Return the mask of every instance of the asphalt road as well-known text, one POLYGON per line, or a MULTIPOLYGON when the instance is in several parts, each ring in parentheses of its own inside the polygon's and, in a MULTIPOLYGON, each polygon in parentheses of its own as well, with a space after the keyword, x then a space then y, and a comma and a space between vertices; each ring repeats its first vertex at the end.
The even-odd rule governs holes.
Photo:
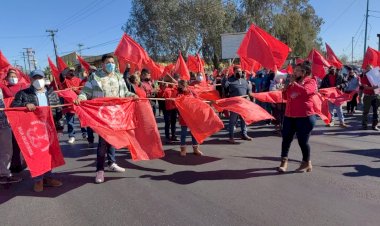
MULTIPOLYGON (((380 225, 380 144, 379 133, 370 130, 362 131, 358 119, 351 117, 347 122, 351 127, 347 129, 323 127, 320 120, 311 137, 313 173, 293 173, 279 174, 274 170, 279 164, 281 138, 272 132, 273 127, 264 125, 254 125, 249 127, 249 135, 255 138, 252 142, 239 141, 236 145, 228 144, 226 131, 224 130, 208 139, 201 147, 206 156, 200 157, 189 155, 185 158, 178 157, 179 145, 164 146, 166 157, 160 160, 132 162, 127 151, 118 151, 118 165, 128 168, 125 173, 116 173, 106 172, 106 182, 98 185, 93 183, 95 174, 95 148, 88 148, 84 141, 79 141, 74 145, 68 146, 66 134, 61 137, 62 148, 66 161, 66 165, 55 170, 56 176, 64 181, 64 186, 59 188, 46 188, 43 193, 33 193, 32 183, 26 170, 21 175, 25 180, 8 188, 0 187, 0 225, 193 225, 357 225, 380 225)), ((292 146, 289 169, 293 170, 298 167, 301 153, 296 140, 292 146)), ((163 122, 159 124, 162 133, 163 122)))

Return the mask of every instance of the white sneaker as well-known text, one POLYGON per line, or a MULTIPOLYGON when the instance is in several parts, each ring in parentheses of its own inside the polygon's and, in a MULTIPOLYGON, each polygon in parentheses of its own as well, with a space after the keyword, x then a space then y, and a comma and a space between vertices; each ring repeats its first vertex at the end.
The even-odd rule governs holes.
POLYGON ((82 137, 83 139, 87 139, 88 138, 87 133, 82 133, 82 137))
POLYGON ((113 163, 109 166, 109 170, 115 172, 125 172, 125 169, 119 166, 115 163, 113 163))
POLYGON ((70 137, 68 141, 69 144, 74 144, 75 140, 75 137, 70 137))
POLYGON ((98 184, 103 183, 104 181, 104 171, 97 171, 96 174, 95 183, 98 184))

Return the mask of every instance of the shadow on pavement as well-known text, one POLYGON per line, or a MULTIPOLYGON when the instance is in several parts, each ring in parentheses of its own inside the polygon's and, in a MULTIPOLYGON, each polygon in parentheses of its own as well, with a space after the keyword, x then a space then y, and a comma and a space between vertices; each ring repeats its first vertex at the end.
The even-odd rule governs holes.
MULTIPOLYGON (((281 159, 280 157, 264 156, 260 157, 244 156, 233 156, 231 157, 243 158, 250 159, 261 160, 268 161, 272 161, 280 163, 281 159)), ((288 161, 293 162, 300 162, 302 161, 292 159, 288 159, 288 161)))
POLYGON ((357 171, 355 172, 347 172, 343 173, 344 176, 353 177, 371 176, 374 177, 380 177, 380 168, 374 168, 364 165, 340 165, 336 166, 322 166, 320 167, 329 168, 343 168, 350 167, 355 168, 353 169, 357 171))
POLYGON ((144 175, 139 178, 148 178, 152 180, 156 180, 159 181, 164 180, 183 185, 188 185, 200 181, 225 180, 238 180, 258 177, 269 176, 280 175, 276 170, 276 168, 258 168, 254 169, 234 170, 221 170, 200 172, 192 171, 184 171, 176 172, 170 175, 155 176, 151 175, 144 175), (259 172, 261 171, 270 171, 268 172, 259 172))
MULTIPOLYGON (((165 157, 161 158, 161 160, 162 160, 169 163, 177 165, 200 165, 210 163, 216 161, 221 160, 221 158, 211 157, 208 156, 196 156, 192 154, 192 150, 188 149, 187 157, 183 157, 179 156, 179 151, 174 151, 176 150, 168 149, 170 150, 165 150, 165 157)), ((204 152, 205 155, 207 155, 208 154, 204 152)))

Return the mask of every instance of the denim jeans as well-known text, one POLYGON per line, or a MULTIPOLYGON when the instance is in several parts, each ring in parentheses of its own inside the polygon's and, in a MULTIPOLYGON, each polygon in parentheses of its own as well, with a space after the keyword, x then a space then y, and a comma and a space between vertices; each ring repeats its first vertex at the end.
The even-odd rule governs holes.
MULTIPOLYGON (((66 113, 66 119, 68 127, 68 133, 69 137, 75 137, 74 122, 75 124, 75 114, 73 113, 66 113)), ((86 128, 81 128, 81 132, 83 133, 87 133, 86 128)))
POLYGON ((234 127, 236 124, 238 119, 240 118, 241 135, 243 136, 247 136, 247 127, 245 122, 237 113, 231 112, 230 111, 229 126, 229 134, 230 138, 233 138, 234 136, 234 127))
POLYGON ((282 138, 283 136, 282 145, 282 150, 281 157, 288 157, 289 150, 295 134, 297 135, 298 142, 301 149, 303 158, 302 161, 310 161, 310 147, 308 142, 312 131, 315 125, 316 121, 316 116, 315 115, 311 116, 299 118, 284 117, 283 125, 282 138))
POLYGON ((173 110, 164 110, 164 114, 165 130, 165 138, 168 140, 170 140, 170 135, 169 130, 171 130, 171 137, 175 137, 176 129, 177 114, 177 110, 175 109, 173 110))
POLYGON ((53 175, 52 171, 49 171, 39 176, 33 178, 33 181, 36 182, 40 181, 47 177, 53 177, 53 175))
POLYGON ((12 141, 12 133, 10 128, 0 128, 0 176, 11 176, 11 172, 10 172, 9 168, 11 161, 13 152, 12 141))
MULTIPOLYGON (((185 146, 186 144, 186 137, 188 133, 188 127, 186 126, 181 126, 181 139, 180 144, 181 146, 185 146)), ((197 141, 196 140, 192 134, 191 133, 190 131, 191 136, 192 140, 192 145, 198 145, 197 141)))
POLYGON ((340 123, 344 123, 344 117, 343 113, 342 104, 341 106, 337 106, 330 102, 327 104, 329 105, 329 109, 331 116, 331 122, 334 122, 334 110, 336 110, 338 118, 339 118, 340 123))
POLYGON ((108 165, 110 166, 111 164, 116 162, 115 153, 116 149, 113 147, 101 137, 99 135, 99 141, 97 150, 97 154, 96 171, 99 171, 104 170, 105 157, 107 154, 108 165))
POLYGON ((89 127, 87 127, 86 130, 87 132, 88 142, 93 143, 94 141, 94 134, 93 130, 89 127))

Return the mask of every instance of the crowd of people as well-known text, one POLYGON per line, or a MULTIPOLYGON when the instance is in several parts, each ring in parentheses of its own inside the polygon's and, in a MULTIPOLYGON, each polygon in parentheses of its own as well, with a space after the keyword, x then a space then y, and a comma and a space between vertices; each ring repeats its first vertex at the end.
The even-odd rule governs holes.
MULTIPOLYGON (((211 73, 191 73, 189 81, 179 79, 181 75, 168 73, 159 81, 153 81, 149 70, 145 69, 131 73, 129 66, 122 75, 117 71, 115 60, 112 55, 103 55, 102 60, 102 68, 91 66, 89 71, 78 72, 75 68, 67 67, 60 75, 60 89, 71 89, 79 96, 73 103, 79 106, 82 101, 105 97, 123 98, 130 97, 137 101, 141 98, 150 98, 153 113, 157 118, 163 115, 164 123, 164 135, 166 144, 173 144, 179 142, 180 148, 179 155, 185 157, 187 153, 186 144, 186 138, 190 136, 194 155, 199 156, 203 155, 199 145, 176 108, 174 98, 185 96, 197 97, 197 93, 192 91, 194 87, 203 86, 214 87, 222 98, 236 97, 249 98, 273 115, 274 120, 265 121, 267 125, 273 124, 276 132, 282 136, 281 162, 278 171, 283 172, 287 171, 288 155, 293 138, 296 134, 302 153, 302 161, 300 166, 296 171, 311 171, 310 151, 309 138, 317 120, 312 97, 322 88, 335 87, 346 93, 357 92, 347 104, 347 116, 355 113, 358 107, 358 103, 363 103, 362 127, 367 130, 368 122, 368 116, 371 106, 373 110, 372 123, 372 129, 378 131, 378 109, 380 102, 380 96, 373 91, 379 87, 372 86, 365 75, 371 68, 370 64, 364 72, 359 75, 353 68, 348 68, 348 75, 331 66, 323 80, 313 77, 310 63, 306 61, 293 66, 293 73, 286 76, 278 76, 275 72, 264 69, 256 73, 244 72, 237 64, 233 68, 233 73, 221 69, 211 73), (270 91, 282 91, 284 102, 271 104, 255 100, 251 94, 270 91)), ((57 84, 49 79, 43 71, 37 70, 30 73, 31 86, 27 87, 18 83, 17 70, 9 69, 4 83, 0 82, 0 108, 5 108, 4 98, 15 98, 9 107, 24 107, 29 111, 34 111, 37 107, 61 105, 65 102, 57 96, 57 84)), ((1 109, 0 114, 0 183, 13 183, 21 181, 21 178, 14 176, 11 171, 18 172, 23 169, 12 170, 12 156, 20 156, 20 151, 14 138, 5 113, 1 109)), ((97 150, 95 183, 104 183, 105 162, 110 170, 116 172, 124 172, 125 169, 117 165, 115 157, 116 149, 99 135, 97 150)), ((71 107, 52 109, 57 130, 62 131, 66 123, 69 144, 75 144, 75 123, 76 117, 71 107)), ((229 143, 235 144, 235 133, 240 126, 240 136, 242 140, 248 141, 252 140, 247 131, 247 124, 240 115, 234 112, 223 112, 218 115, 228 118, 229 143)), ((34 192, 42 192, 45 186, 57 187, 62 186, 62 182, 54 177, 53 172, 49 172, 34 178, 34 192)), ((328 126, 335 126, 335 111, 338 118, 340 127, 346 128, 350 125, 346 123, 342 105, 338 106, 329 102, 329 108, 332 118, 328 126)), ((87 140, 90 147, 94 147, 94 131, 90 128, 81 128, 82 138, 87 140)))

